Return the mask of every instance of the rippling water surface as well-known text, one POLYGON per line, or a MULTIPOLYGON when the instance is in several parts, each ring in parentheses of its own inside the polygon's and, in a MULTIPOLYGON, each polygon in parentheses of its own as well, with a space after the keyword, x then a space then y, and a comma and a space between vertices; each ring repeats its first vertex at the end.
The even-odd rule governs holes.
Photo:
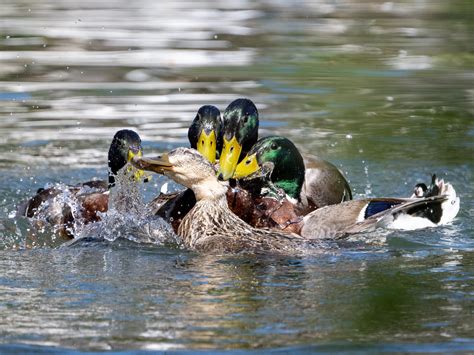
MULTIPOLYGON (((50 1, 3 0, 0 12, 0 341, 0 351, 62 350, 72 348, 83 350, 262 349, 297 351, 441 351, 474 350, 474 229, 474 174, 474 45, 471 1, 248 1, 219 2, 127 1, 50 1), (120 241, 87 247, 55 248, 64 242, 47 230, 34 233, 28 221, 13 216, 17 205, 47 183, 72 183, 106 176, 107 148, 116 129, 133 128, 142 136, 148 154, 187 144, 187 128, 201 104, 215 104, 223 110, 232 99, 247 96, 256 102, 261 116, 261 135, 282 134, 293 140, 305 154, 329 159, 346 173, 356 196, 408 196, 416 182, 427 181, 433 172, 453 184, 461 198, 461 212, 450 226, 413 232, 382 233, 380 245, 359 244, 300 258, 211 257, 187 252, 179 248, 120 241)), ((143 191, 147 200, 157 193, 165 178, 156 177, 143 191)))

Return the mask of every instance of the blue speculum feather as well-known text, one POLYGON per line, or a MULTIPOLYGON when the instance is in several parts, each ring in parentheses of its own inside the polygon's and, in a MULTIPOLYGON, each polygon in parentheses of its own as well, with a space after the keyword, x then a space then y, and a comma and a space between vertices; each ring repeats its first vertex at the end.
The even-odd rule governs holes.
POLYGON ((365 219, 378 213, 386 210, 391 208, 396 205, 400 205, 400 202, 392 201, 370 201, 365 211, 364 217, 365 219))

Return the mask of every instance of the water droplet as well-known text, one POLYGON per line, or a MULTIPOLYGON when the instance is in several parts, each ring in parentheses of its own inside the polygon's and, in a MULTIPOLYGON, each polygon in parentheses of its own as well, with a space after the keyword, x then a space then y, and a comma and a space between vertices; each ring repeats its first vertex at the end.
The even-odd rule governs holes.
POLYGON ((218 39, 218 35, 214 35, 214 39, 218 39))
POLYGON ((8 35, 4 38, 8 39, 12 38, 8 35))
POLYGON ((348 139, 352 139, 353 138, 351 134, 346 134, 346 138, 348 139))

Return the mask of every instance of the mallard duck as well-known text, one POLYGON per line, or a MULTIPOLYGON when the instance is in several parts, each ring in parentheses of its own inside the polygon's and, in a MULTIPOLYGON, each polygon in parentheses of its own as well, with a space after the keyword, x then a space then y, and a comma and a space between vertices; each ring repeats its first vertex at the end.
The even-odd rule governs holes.
POLYGON ((258 138, 259 118, 257 109, 255 105, 251 100, 243 98, 239 98, 230 103, 223 113, 223 145, 219 160, 219 175, 220 179, 225 180, 231 179, 238 163, 247 153, 256 142, 258 138))
MULTIPOLYGON (((107 211, 109 196, 108 192, 115 184, 115 178, 117 174, 134 156, 142 154, 141 140, 138 134, 131 130, 119 130, 114 136, 108 152, 108 180, 90 181, 76 185, 58 185, 44 189, 39 189, 36 195, 19 206, 17 212, 17 216, 24 216, 41 220, 45 220, 53 226, 58 234, 65 237, 73 237, 75 223, 78 219, 84 224, 100 220, 98 213, 107 211)), ((134 170, 133 176, 137 181, 143 177, 143 171, 135 171, 135 168, 129 167, 134 170)))
POLYGON ((350 187, 343 175, 334 165, 324 160, 313 160, 313 168, 306 169, 304 161, 298 149, 289 139, 279 136, 270 136, 268 137, 260 138, 237 166, 233 176, 236 179, 245 179, 256 175, 261 176, 265 175, 266 179, 261 179, 261 186, 265 193, 275 197, 287 197, 295 204, 300 214, 306 214, 312 210, 352 199, 350 187))
POLYGON ((186 247, 201 252, 224 253, 238 253, 243 252, 260 253, 272 252, 281 253, 295 252, 304 244, 305 240, 298 235, 269 230, 253 228, 238 217, 229 209, 226 197, 228 189, 228 182, 218 181, 213 165, 197 151, 191 148, 178 148, 155 159, 135 157, 132 162, 137 168, 152 171, 165 175, 180 184, 192 190, 196 199, 196 203, 184 217, 179 225, 177 233, 183 240, 186 247))
MULTIPOLYGON (((441 195, 426 198, 406 199, 385 198, 377 199, 353 200, 334 205, 327 206, 314 211, 301 219, 300 236, 290 233, 253 228, 238 217, 229 209, 226 196, 228 190, 227 183, 216 179, 214 168, 199 152, 189 148, 178 148, 155 159, 136 157, 131 161, 137 168, 156 172, 167 176, 190 189, 194 192, 197 202, 178 227, 178 235, 183 238, 184 244, 191 249, 206 252, 217 252, 234 253, 244 251, 252 252, 283 251, 287 252, 296 251, 308 241, 319 239, 340 239, 352 234, 369 231, 379 227, 407 227, 402 223, 413 220, 427 222, 434 225, 447 223, 453 219, 459 209, 459 200, 450 184, 440 184, 441 195)), ((419 227, 422 225, 418 224, 410 227, 419 227)))

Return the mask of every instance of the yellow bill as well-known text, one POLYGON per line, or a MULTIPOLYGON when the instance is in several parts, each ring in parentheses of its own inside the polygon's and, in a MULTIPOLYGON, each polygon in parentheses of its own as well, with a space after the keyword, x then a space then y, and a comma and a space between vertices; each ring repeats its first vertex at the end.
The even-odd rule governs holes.
POLYGON ((208 136, 203 128, 202 130, 197 143, 197 150, 208 160, 214 165, 216 158, 216 146, 217 142, 215 132, 213 129, 208 136))
MULTIPOLYGON (((136 168, 131 165, 130 164, 127 168, 127 173, 133 172, 133 176, 135 180, 135 181, 139 182, 140 181, 149 181, 151 178, 151 174, 146 174, 145 170, 141 170, 136 168)), ((130 149, 129 148, 127 160, 130 163, 135 156, 140 157, 142 156, 142 152, 140 149, 136 154, 130 149)))
POLYGON ((220 167, 219 170, 219 174, 223 180, 227 180, 232 178, 235 170, 242 150, 242 146, 238 143, 236 137, 235 139, 235 135, 229 142, 225 137, 224 139, 222 153, 219 160, 220 167))
POLYGON ((248 155, 237 165, 234 173, 233 176, 234 179, 241 179, 245 177, 247 177, 259 171, 260 170, 260 166, 258 164, 256 154, 253 154, 249 156, 248 155))

